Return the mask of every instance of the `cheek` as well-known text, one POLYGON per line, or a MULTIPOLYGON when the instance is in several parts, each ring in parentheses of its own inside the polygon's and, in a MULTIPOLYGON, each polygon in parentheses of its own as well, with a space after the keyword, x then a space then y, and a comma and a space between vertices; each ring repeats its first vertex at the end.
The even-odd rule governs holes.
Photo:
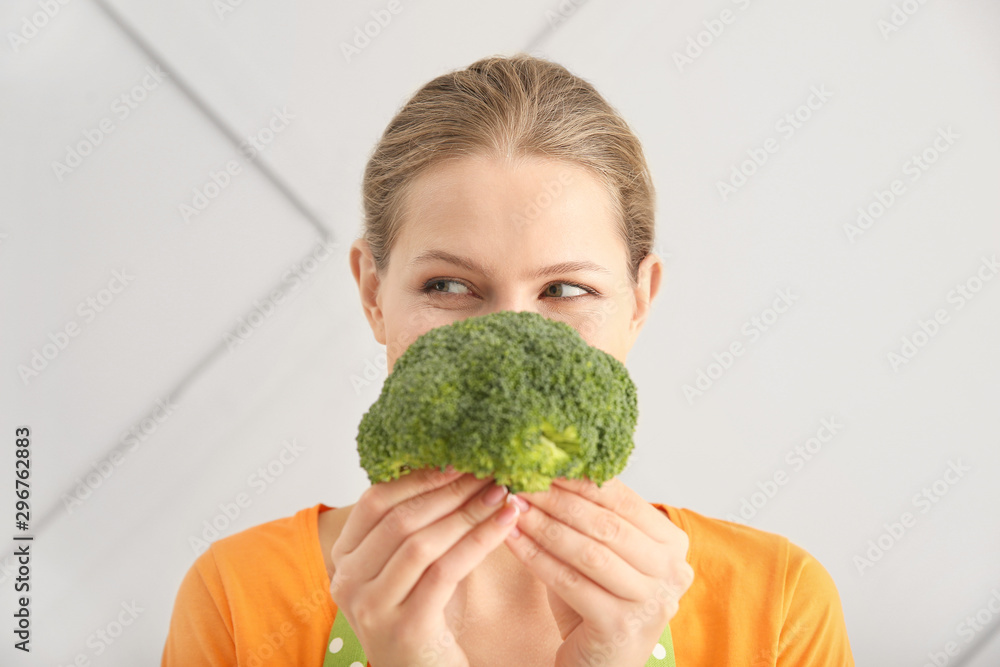
POLYGON ((627 303, 623 300, 616 299, 606 301, 594 308, 580 313, 569 319, 567 323, 576 328, 587 343, 616 356, 620 353, 627 340, 631 313, 627 310, 627 303))
POLYGON ((578 314, 573 317, 564 320, 580 333, 581 337, 590 345, 604 350, 613 339, 612 330, 614 325, 612 317, 602 311, 596 310, 578 314))
POLYGON ((450 322, 452 320, 443 318, 440 312, 435 313, 433 310, 420 308, 411 308, 403 310, 386 311, 387 357, 391 365, 418 337, 432 329, 450 322))

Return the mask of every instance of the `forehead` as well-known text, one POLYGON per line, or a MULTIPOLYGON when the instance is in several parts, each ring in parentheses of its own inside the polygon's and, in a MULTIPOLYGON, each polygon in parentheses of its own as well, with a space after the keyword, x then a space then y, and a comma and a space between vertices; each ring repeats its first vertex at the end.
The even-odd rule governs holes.
POLYGON ((514 161, 504 161, 482 157, 467 157, 439 163, 418 176, 410 185, 403 207, 402 226, 398 242, 414 249, 445 240, 463 247, 480 247, 489 243, 508 250, 517 245, 555 244, 580 249, 584 246, 616 250, 622 244, 618 238, 618 218, 614 202, 602 181, 586 168, 568 162, 532 157, 514 161))

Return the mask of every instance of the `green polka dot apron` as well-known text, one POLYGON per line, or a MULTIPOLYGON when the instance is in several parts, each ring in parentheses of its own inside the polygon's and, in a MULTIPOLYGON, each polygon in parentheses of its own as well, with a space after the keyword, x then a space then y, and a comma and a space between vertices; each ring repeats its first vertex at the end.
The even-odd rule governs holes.
MULTIPOLYGON (((331 632, 323 667, 366 667, 367 661, 364 651, 358 639, 346 619, 338 608, 331 632)), ((650 657, 644 667, 676 667, 674 656, 671 632, 669 624, 664 630, 650 657)))

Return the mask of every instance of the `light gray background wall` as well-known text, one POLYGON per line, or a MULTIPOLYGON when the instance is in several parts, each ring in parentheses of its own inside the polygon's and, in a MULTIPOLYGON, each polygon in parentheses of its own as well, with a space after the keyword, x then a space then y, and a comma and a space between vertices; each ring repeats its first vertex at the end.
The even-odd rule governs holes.
POLYGON ((14 427, 32 427, 33 652, 29 660, 12 649, 13 540, 1 549, 3 665, 67 664, 82 654, 98 665, 158 664, 177 586, 198 552, 189 544, 242 491, 253 500, 221 534, 227 535, 315 504, 348 505, 368 486, 353 449, 357 423, 381 388, 383 352, 366 326, 345 253, 360 227, 360 178, 368 153, 398 106, 425 81, 487 55, 525 50, 556 60, 593 83, 622 112, 644 143, 658 190, 658 250, 666 261, 666 282, 628 364, 641 392, 637 448, 623 479, 645 497, 722 518, 743 512, 752 526, 784 534, 819 558, 838 584, 858 665, 918 665, 954 641, 950 665, 1000 665, 1000 582, 1000 450, 998 440, 1000 281, 988 266, 1000 252, 997 193, 1000 149, 1000 6, 990 0, 797 2, 563 2, 474 3, 400 0, 402 10, 349 63, 341 50, 386 2, 173 1, 7 0, 0 9, 0 264, 3 514, 12 521, 14 427), (144 611, 100 656, 91 636, 132 600, 144 611), (716 185, 770 138, 768 160, 724 199, 716 185), (790 291, 795 303, 754 340, 743 325, 766 311, 780 289, 790 291), (871 207, 896 178, 900 195, 869 228, 849 234, 859 207, 871 207), (239 169, 196 216, 181 212, 230 160, 239 169), (252 478, 293 440, 302 451, 268 484, 252 478), (788 454, 818 434, 824 419, 843 424, 806 462, 788 454), (709 365, 736 340, 746 348, 721 375, 709 365), (685 398, 701 369, 717 377, 701 396, 685 398), (267 146, 250 160, 237 145, 258 132, 267 146), (922 344, 906 363, 893 364, 889 353, 903 354, 903 336, 922 344), (66 152, 101 135, 96 147, 76 163, 66 152), (36 352, 50 357, 36 375, 21 376, 36 352), (887 530, 906 511, 914 518, 897 539, 887 530), (798 111, 804 120, 792 134, 781 119, 798 111), (918 334, 938 310, 941 321, 931 337, 918 334), (276 288, 286 296, 275 308, 264 303, 276 288), (757 494, 777 472, 785 484, 757 494), (91 489, 95 468, 113 471, 91 489), (59 331, 79 326, 59 350, 59 331), (910 161, 927 151, 926 171, 910 161))

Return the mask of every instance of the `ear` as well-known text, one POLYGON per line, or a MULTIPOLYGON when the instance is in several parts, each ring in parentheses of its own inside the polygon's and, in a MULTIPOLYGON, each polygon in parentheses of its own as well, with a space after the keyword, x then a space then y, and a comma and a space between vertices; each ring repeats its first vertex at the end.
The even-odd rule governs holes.
POLYGON ((358 238, 351 244, 349 257, 351 270, 359 289, 362 306, 374 335, 379 344, 385 345, 386 338, 383 314, 381 308, 381 300, 379 292, 380 281, 376 271, 374 259, 369 246, 363 238, 358 238))
POLYGON ((648 316, 652 301, 658 293, 663 271, 663 262, 655 253, 651 252, 640 262, 637 273, 637 285, 633 288, 634 304, 634 310, 632 319, 630 323, 630 347, 634 343, 648 316))

